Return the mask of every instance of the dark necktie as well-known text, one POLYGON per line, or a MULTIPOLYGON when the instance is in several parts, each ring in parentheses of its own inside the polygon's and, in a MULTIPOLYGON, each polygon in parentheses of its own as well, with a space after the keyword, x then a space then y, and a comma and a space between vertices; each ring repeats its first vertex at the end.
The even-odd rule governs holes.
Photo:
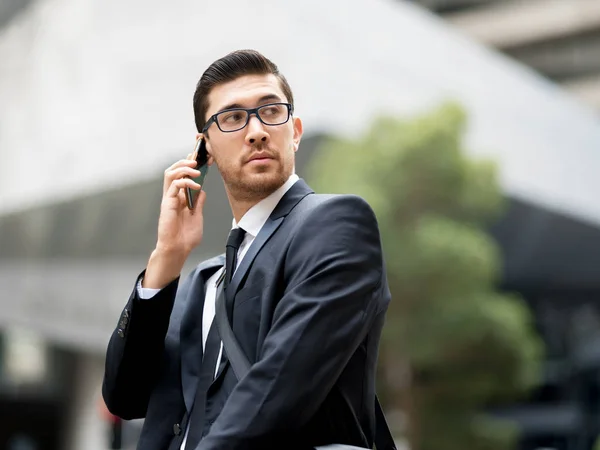
MULTIPOLYGON (((205 426, 206 394, 212 383, 216 372, 216 368, 221 341, 217 331, 216 320, 213 320, 206 342, 202 362, 202 366, 200 371, 196 393, 189 422, 189 431, 187 440, 185 450, 190 450, 195 448, 202 438, 202 432, 205 426)), ((227 287, 235 270, 237 262, 237 253, 244 238, 245 232, 242 228, 237 228, 230 231, 226 247, 226 257, 224 286, 227 287)), ((219 297, 214 300, 219 302, 219 297)), ((223 354, 223 358, 227 357, 223 354)))
POLYGON ((245 231, 240 228, 235 228, 230 231, 226 246, 226 272, 224 282, 225 289, 229 284, 233 276, 237 263, 237 254, 240 246, 243 240, 245 235, 245 231))

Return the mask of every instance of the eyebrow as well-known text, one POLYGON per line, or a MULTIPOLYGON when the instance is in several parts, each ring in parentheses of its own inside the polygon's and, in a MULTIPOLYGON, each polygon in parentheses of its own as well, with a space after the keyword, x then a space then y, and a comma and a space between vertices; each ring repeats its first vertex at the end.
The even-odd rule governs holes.
MULTIPOLYGON (((276 94, 268 94, 263 96, 259 99, 257 103, 259 104, 271 101, 281 102, 283 100, 276 94)), ((245 107, 238 103, 232 103, 218 110, 217 114, 220 112, 231 109, 239 108, 243 108, 245 107)))

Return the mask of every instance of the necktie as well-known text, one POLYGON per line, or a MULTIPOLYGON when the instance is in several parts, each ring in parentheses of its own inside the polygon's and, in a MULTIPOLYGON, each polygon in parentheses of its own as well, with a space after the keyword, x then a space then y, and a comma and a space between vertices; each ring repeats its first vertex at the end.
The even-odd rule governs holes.
MULTIPOLYGON (((220 347, 220 337, 219 337, 215 318, 212 323, 205 346, 198 382, 196 394, 189 422, 189 431, 187 440, 185 450, 190 450, 194 448, 202 438, 202 433, 205 423, 206 395, 214 378, 220 347)), ((231 280, 237 264, 237 253, 245 235, 245 231, 240 228, 231 229, 226 246, 226 257, 224 287, 226 288, 231 280)), ((214 300, 219 302, 219 297, 214 300)))
POLYGON ((224 282, 224 286, 226 289, 233 276, 237 263, 237 256, 238 250, 243 240, 245 235, 245 231, 240 228, 235 228, 230 231, 226 246, 226 272, 224 282))

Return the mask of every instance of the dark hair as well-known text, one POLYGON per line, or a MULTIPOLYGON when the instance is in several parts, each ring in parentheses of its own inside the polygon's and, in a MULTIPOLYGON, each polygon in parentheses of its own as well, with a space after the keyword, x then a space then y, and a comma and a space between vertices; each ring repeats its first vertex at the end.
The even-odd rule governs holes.
POLYGON ((289 103, 293 104, 293 95, 290 86, 275 64, 259 52, 254 50, 237 50, 213 62, 202 75, 197 84, 193 99, 193 107, 196 127, 199 133, 203 128, 206 121, 206 115, 208 107, 208 96, 213 88, 218 85, 231 81, 245 75, 263 75, 272 74, 276 76, 280 82, 281 88, 289 103))

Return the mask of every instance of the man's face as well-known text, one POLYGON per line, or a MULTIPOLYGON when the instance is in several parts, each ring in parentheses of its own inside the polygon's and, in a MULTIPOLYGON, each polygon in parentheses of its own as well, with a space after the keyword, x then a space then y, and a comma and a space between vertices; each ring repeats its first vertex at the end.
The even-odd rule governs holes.
MULTIPOLYGON (((247 126, 240 130, 227 133, 220 131, 216 123, 212 124, 206 134, 207 150, 217 165, 229 193, 239 200, 251 200, 262 199, 284 184, 294 170, 294 154, 298 147, 302 134, 302 124, 299 118, 292 117, 286 124, 272 126, 264 125, 255 115, 251 115, 247 126)), ((246 75, 230 82, 219 85, 213 88, 208 97, 208 107, 206 119, 219 112, 233 107, 254 108, 265 104, 279 102, 290 102, 283 93, 278 80, 273 74, 267 75, 246 75)))

